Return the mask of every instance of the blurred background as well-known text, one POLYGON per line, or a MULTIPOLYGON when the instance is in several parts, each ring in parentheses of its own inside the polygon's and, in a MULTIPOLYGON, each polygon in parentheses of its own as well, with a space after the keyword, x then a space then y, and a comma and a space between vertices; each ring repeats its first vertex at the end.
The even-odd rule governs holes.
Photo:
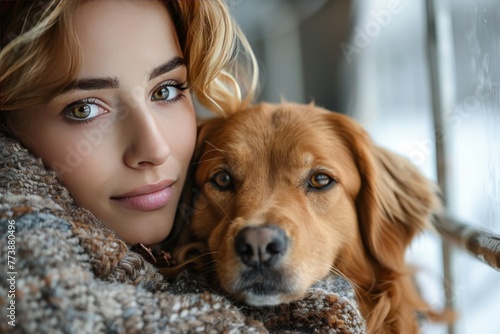
MULTIPOLYGON (((254 49, 262 70, 262 101, 279 102, 282 98, 290 101, 307 103, 313 101, 320 106, 350 115, 359 121, 379 144, 405 155, 429 177, 444 186, 447 214, 479 229, 500 234, 500 0, 227 0, 229 7, 246 34, 254 49), (441 172, 438 176, 436 160, 441 172)), ((439 308, 444 306, 447 299, 458 310, 460 317, 454 326, 424 324, 423 333, 500 334, 500 273, 466 252, 455 247, 443 246, 439 236, 428 232, 416 240, 408 253, 408 260, 421 269, 417 278, 424 295, 430 304, 439 308), (448 298, 444 295, 444 286, 451 289, 448 298)))

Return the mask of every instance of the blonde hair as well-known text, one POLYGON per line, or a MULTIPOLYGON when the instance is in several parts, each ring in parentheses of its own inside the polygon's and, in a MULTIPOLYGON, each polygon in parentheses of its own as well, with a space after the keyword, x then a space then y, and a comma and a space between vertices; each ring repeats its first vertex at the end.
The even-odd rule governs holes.
MULTIPOLYGON (((52 1, 30 1, 2 2, 2 13, 0 65, 0 111, 23 110, 45 103, 62 91, 74 80, 78 72, 81 60, 78 42, 72 23, 72 14, 79 1, 50 0, 52 1)), ((246 39, 231 17, 223 0, 164 0, 174 23, 188 69, 188 80, 193 94, 199 102, 218 115, 224 116, 246 108, 254 99, 258 86, 258 69, 255 57, 246 39)))

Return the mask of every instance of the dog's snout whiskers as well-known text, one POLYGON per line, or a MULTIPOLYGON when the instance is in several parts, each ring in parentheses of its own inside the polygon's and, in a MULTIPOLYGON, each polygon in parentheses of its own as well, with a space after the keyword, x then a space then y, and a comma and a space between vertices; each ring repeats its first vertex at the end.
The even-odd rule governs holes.
POLYGON ((234 244, 235 250, 238 255, 244 264, 250 267, 255 268, 267 267, 268 268, 275 266, 286 252, 288 245, 288 239, 285 233, 281 228, 273 226, 260 226, 258 227, 247 227, 241 230, 236 236, 234 244))

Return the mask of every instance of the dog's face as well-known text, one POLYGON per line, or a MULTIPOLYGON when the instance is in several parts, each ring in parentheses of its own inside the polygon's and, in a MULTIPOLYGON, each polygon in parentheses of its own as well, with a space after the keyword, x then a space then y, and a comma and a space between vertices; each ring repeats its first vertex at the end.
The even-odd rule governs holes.
MULTIPOLYGON (((384 229, 367 222, 360 222, 360 207, 365 205, 362 216, 376 216, 372 207, 388 205, 371 198, 376 190, 376 184, 366 184, 366 178, 377 178, 376 169, 370 165, 373 157, 364 157, 366 134, 355 122, 345 116, 311 106, 286 104, 280 105, 262 104, 223 120, 219 119, 210 120, 200 128, 198 148, 195 157, 195 184, 200 191, 190 229, 196 238, 207 242, 222 288, 235 297, 251 305, 273 305, 299 299, 313 283, 321 279, 342 262, 355 267, 359 258, 367 257, 378 248, 381 253, 395 248, 382 240, 375 240, 384 229), (369 194, 360 196, 364 190, 369 194)), ((421 225, 410 229, 406 228, 392 232, 406 245, 421 225)))

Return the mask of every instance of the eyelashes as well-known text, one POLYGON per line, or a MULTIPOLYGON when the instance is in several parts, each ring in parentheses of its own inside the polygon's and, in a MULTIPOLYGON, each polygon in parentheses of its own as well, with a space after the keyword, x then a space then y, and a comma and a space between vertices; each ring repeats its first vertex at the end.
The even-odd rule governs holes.
POLYGON ((151 95, 151 101, 162 101, 175 102, 178 98, 182 98, 183 94, 181 93, 189 88, 187 82, 182 83, 178 83, 174 81, 166 81, 157 86, 153 91, 151 95))
POLYGON ((188 88, 187 82, 180 84, 175 82, 171 82, 167 81, 162 83, 156 87, 151 95, 151 101, 165 101, 174 100, 180 94, 188 88))
POLYGON ((103 102, 95 98, 87 98, 72 103, 63 109, 63 115, 69 120, 75 122, 88 122, 92 120, 96 117, 103 114, 109 112, 108 109, 103 106, 103 102))

